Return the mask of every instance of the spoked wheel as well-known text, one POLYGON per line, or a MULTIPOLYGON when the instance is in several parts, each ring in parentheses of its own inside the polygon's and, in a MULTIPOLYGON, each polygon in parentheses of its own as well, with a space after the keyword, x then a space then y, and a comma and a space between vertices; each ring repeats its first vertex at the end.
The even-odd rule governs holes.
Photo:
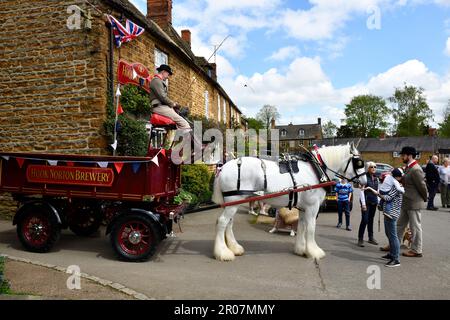
POLYGON ((134 262, 141 261, 145 261, 153 255, 160 240, 154 221, 146 216, 138 214, 131 214, 123 216, 116 221, 112 228, 112 231, 110 236, 112 247, 121 259, 134 262))
POLYGON ((24 209, 26 210, 21 217, 17 224, 17 231, 18 237, 23 246, 29 251, 42 253, 50 251, 54 244, 58 239, 60 235, 60 226, 54 214, 47 209, 41 206, 34 205, 24 209))
POLYGON ((100 206, 96 203, 88 203, 84 204, 79 202, 72 205, 71 210, 70 216, 69 227, 71 231, 80 236, 89 236, 96 232, 100 228, 103 218, 100 206))

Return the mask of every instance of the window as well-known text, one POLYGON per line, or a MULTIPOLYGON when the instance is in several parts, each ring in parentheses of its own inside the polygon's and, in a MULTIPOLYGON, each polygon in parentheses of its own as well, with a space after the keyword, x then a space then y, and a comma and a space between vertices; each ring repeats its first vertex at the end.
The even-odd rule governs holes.
POLYGON ((163 64, 168 64, 168 55, 160 50, 156 48, 155 49, 155 70, 158 68, 163 64))
POLYGON ((223 122, 226 123, 227 121, 227 112, 226 108, 227 108, 226 100, 224 98, 223 103, 223 122))
POLYGON ((300 129, 299 131, 299 135, 300 137, 304 137, 305 135, 305 130, 304 129, 300 129))
POLYGON ((219 93, 218 95, 218 110, 217 108, 218 122, 222 121, 221 120, 221 99, 219 93))
POLYGON ((287 135, 287 130, 283 129, 281 131, 281 136, 284 137, 287 135))
POLYGON ((209 92, 207 91, 204 92, 205 102, 205 116, 208 120, 209 116, 209 92))

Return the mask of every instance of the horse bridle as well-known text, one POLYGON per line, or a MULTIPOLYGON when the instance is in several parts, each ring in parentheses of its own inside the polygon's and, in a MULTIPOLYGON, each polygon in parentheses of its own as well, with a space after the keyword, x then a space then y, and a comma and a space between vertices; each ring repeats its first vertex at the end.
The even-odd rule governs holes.
POLYGON ((349 159, 344 170, 344 173, 342 174, 333 170, 328 167, 322 159, 322 161, 326 169, 334 173, 336 177, 347 180, 349 182, 357 182, 359 181, 359 177, 363 176, 367 173, 364 172, 360 174, 356 173, 358 169, 363 169, 365 166, 364 162, 361 158, 360 155, 356 155, 352 153, 352 155, 349 159), (346 176, 347 171, 349 166, 351 162, 352 162, 355 175, 352 179, 346 176))

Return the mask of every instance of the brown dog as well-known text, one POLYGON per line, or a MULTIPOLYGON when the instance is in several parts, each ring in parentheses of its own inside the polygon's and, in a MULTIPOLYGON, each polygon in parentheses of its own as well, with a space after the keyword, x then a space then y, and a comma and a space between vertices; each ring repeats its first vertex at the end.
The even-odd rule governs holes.
POLYGON ((410 228, 406 228, 406 229, 403 236, 401 244, 405 244, 408 248, 410 248, 412 240, 412 233, 410 228), (407 244, 404 243, 407 242, 407 244))

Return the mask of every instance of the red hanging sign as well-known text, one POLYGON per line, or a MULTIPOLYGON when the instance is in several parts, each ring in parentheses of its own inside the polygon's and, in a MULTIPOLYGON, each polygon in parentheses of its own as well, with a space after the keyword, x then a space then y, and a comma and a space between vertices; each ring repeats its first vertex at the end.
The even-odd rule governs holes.
POLYGON ((131 64, 124 60, 119 60, 118 65, 118 79, 119 83, 123 85, 130 84, 138 86, 144 89, 145 91, 150 92, 150 83, 152 78, 148 70, 143 64, 137 63, 131 64))

